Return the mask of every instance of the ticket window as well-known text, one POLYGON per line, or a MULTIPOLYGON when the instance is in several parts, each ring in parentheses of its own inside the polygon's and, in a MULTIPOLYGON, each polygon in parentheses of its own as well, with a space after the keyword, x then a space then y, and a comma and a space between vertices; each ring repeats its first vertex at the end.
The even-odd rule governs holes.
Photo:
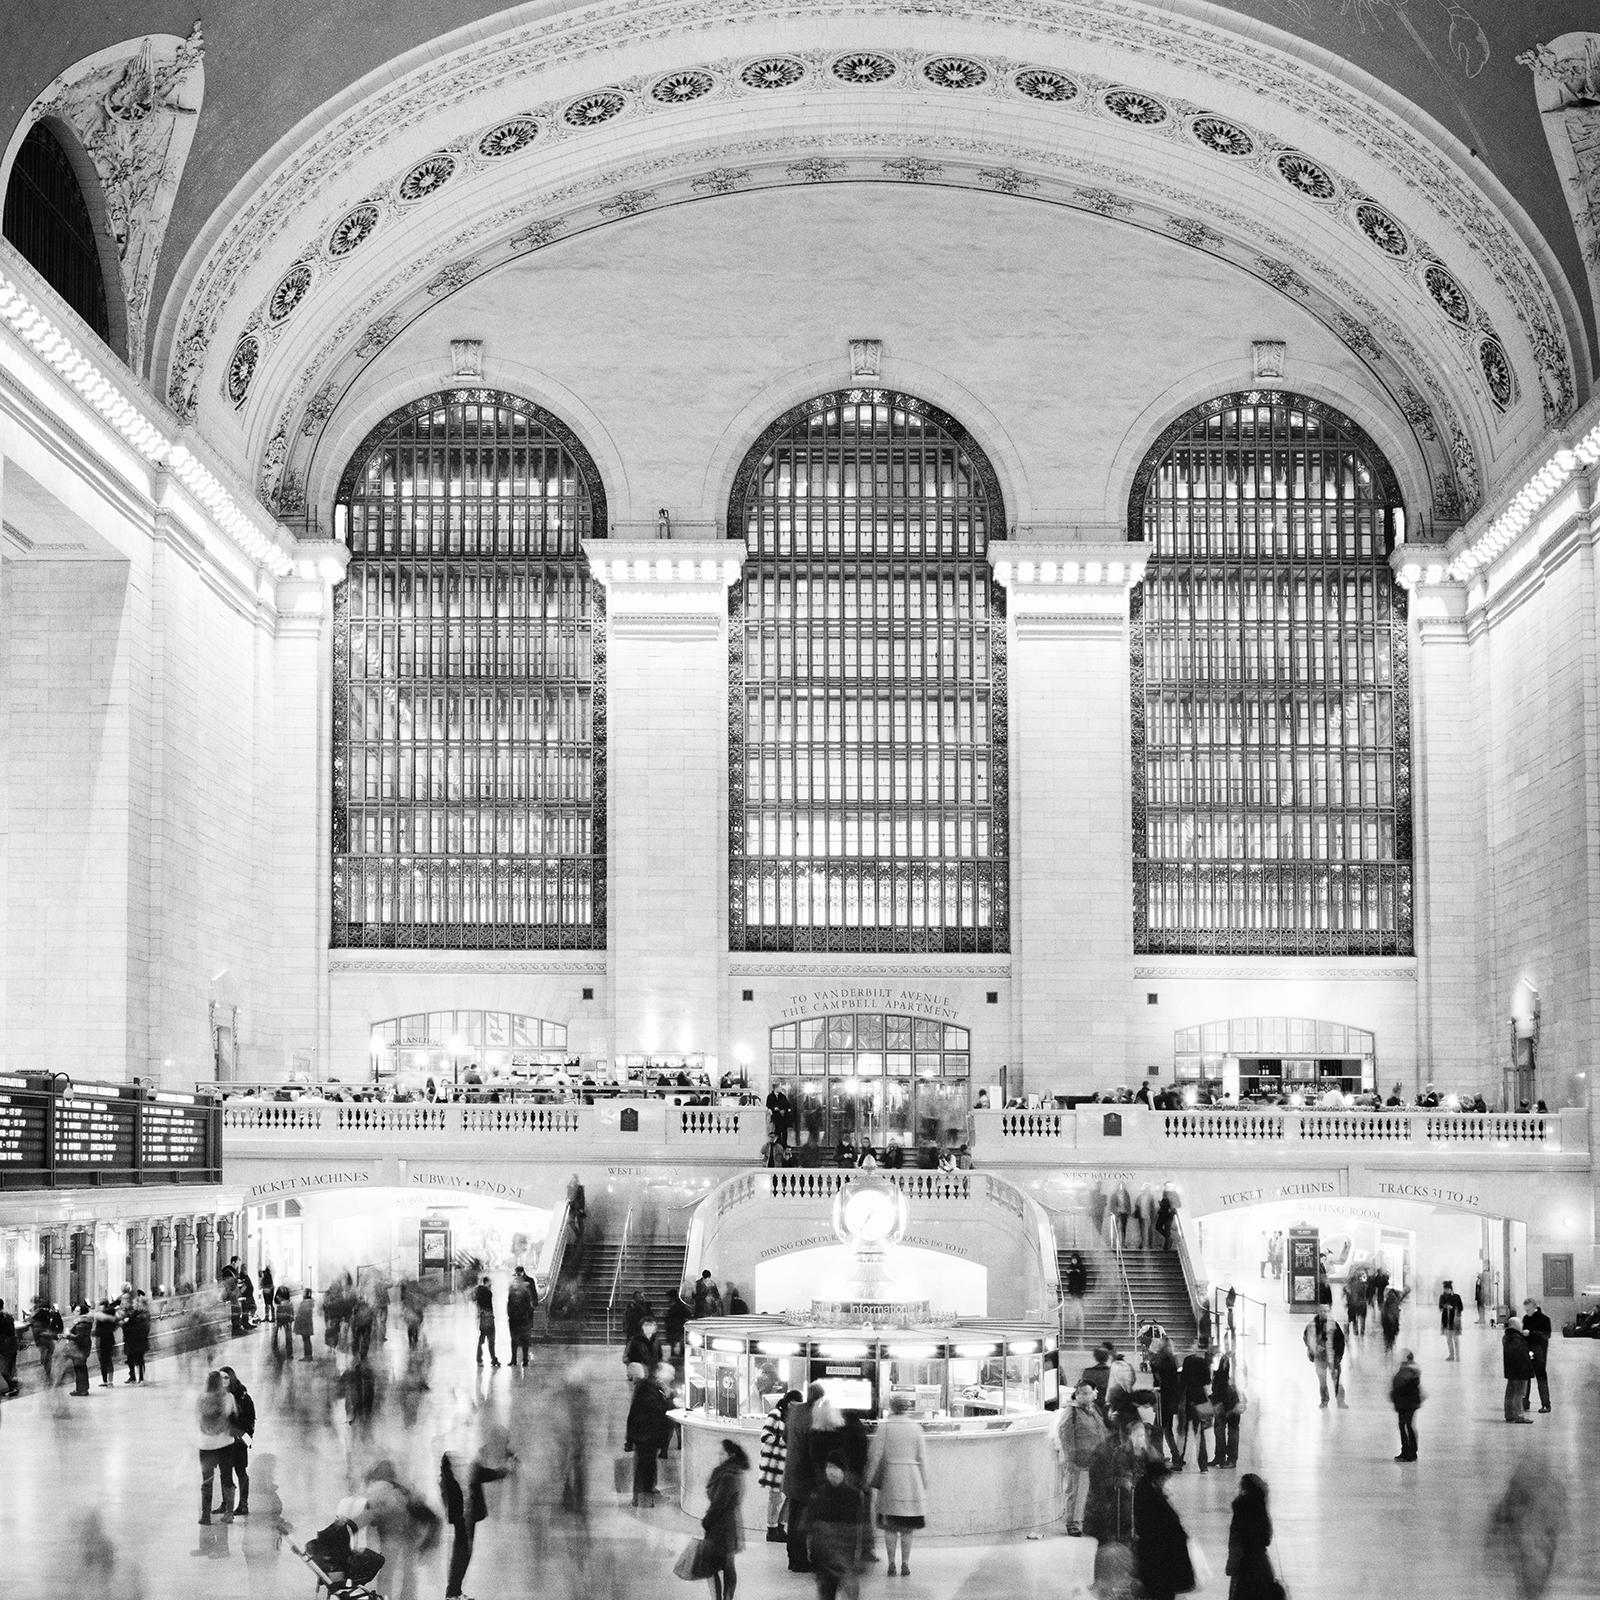
POLYGON ((749 1357, 750 1377, 748 1388, 748 1403, 752 1409, 742 1414, 763 1416, 790 1390, 804 1394, 808 1382, 806 1360, 798 1356, 777 1356, 761 1354, 749 1357))
POLYGON ((810 1364, 809 1381, 820 1383, 828 1397, 840 1410, 866 1417, 875 1417, 879 1410, 877 1390, 877 1361, 867 1360, 813 1359, 810 1364))
POLYGON ((941 1418, 949 1410, 945 1390, 946 1362, 941 1359, 922 1359, 895 1357, 888 1360, 888 1392, 904 1392, 912 1398, 914 1414, 926 1419, 941 1418))

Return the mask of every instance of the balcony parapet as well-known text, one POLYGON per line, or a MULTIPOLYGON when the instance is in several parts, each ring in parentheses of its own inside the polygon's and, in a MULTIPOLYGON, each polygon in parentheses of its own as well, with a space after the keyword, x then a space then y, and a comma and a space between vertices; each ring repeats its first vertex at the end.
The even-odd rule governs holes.
POLYGON ((1208 1148, 1222 1155, 1243 1147, 1262 1152, 1312 1146, 1319 1154, 1347 1152, 1369 1157, 1387 1150, 1411 1159, 1419 1153, 1446 1154, 1453 1159, 1534 1162, 1550 1157, 1587 1158, 1589 1151, 1588 1112, 1578 1108, 1543 1114, 1450 1112, 1438 1110, 1343 1111, 1211 1108, 1161 1112, 1138 1105, 1093 1103, 1066 1110, 1005 1110, 973 1113, 973 1149, 982 1165, 1033 1164, 1054 1154, 1104 1159, 1116 1154, 1201 1156, 1208 1148))

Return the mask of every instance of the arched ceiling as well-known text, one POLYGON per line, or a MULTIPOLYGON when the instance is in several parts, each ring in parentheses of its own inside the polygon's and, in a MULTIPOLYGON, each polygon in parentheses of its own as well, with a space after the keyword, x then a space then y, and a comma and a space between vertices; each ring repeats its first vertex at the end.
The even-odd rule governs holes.
MULTIPOLYGON (((1441 526, 1472 510, 1497 465, 1517 459, 1588 390, 1590 365, 1570 221, 1541 175, 1548 165, 1528 74, 1512 51, 1579 24, 1579 5, 1479 5, 1477 18, 1451 0, 1242 0, 1233 8, 1088 0, 819 0, 805 6, 660 0, 660 4, 451 10, 483 21, 435 38, 419 6, 325 8, 278 3, 248 32, 252 0, 236 0, 208 31, 203 119, 168 229, 150 371, 177 411, 249 467, 272 510, 297 517, 322 433, 376 354, 475 280, 610 225, 685 205, 703 206, 708 239, 737 222, 741 194, 777 187, 884 184, 983 190, 1016 204, 1086 211, 1230 264, 1316 318, 1358 357, 1414 439, 1441 526)), ((142 26, 184 32, 171 6, 129 3, 88 8, 120 38, 142 26)), ((46 64, 73 44, 36 39, 46 64)))

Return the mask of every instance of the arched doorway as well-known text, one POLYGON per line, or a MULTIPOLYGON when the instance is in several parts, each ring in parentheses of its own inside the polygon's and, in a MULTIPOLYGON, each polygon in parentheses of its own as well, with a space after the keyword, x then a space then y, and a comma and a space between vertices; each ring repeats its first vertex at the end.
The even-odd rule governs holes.
POLYGON ((904 1013, 860 1012, 809 1018, 773 1027, 769 1036, 769 1065, 773 1087, 782 1089, 794 1107, 798 1140, 830 1149, 842 1143, 935 1151, 967 1140, 971 1055, 970 1030, 950 1023, 904 1013))

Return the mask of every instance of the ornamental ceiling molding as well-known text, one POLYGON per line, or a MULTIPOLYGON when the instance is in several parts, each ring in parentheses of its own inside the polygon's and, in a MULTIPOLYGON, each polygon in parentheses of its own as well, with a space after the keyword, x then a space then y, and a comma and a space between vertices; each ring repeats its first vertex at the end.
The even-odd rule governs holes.
POLYGON ((1589 285, 1596 312, 1600 315, 1600 32, 1570 32, 1515 58, 1532 71, 1538 109, 1556 169, 1563 184, 1588 275, 1589 285))
POLYGON ((53 121, 70 129, 97 173, 106 214, 96 222, 103 226, 115 251, 125 318, 128 364, 142 373, 152 295, 159 258, 173 204, 191 148, 204 95, 203 38, 198 20, 187 39, 164 33, 118 44, 76 63, 52 81, 19 122, 10 156, 36 122, 53 121))
POLYGON ((1192 187, 1091 157, 1062 152, 1047 155, 1012 143, 900 132, 860 135, 848 155, 818 156, 811 136, 798 132, 678 150, 583 176, 487 214, 430 247, 374 287, 316 345, 287 344, 277 364, 289 376, 261 460, 259 487, 263 502, 287 519, 306 514, 306 485, 338 472, 343 463, 318 463, 315 452, 340 400, 369 361, 439 299, 425 287, 445 263, 468 251, 476 270, 463 283, 519 258, 648 211, 735 192, 823 183, 852 182, 966 188, 1089 212, 1161 234, 1179 245, 1201 250, 1264 281, 1320 320, 1360 359, 1410 425, 1433 485, 1432 517, 1453 525, 1482 499, 1482 476, 1466 420, 1444 371, 1452 349, 1461 368, 1460 340, 1421 348, 1404 326, 1312 242, 1294 239, 1233 207, 1208 203, 1192 187), (709 189, 698 180, 705 170, 725 171, 735 159, 742 175, 737 190, 709 189))
MULTIPOLYGON (((1217 25, 1213 14, 1185 16, 1169 5, 1157 9, 1127 0, 917 0, 895 5, 820 2, 800 9, 807 20, 913 17, 922 31, 929 16, 1025 29, 1031 43, 1074 42, 1145 59, 1309 119, 1378 162, 1418 203, 1430 205, 1505 294, 1543 370, 1556 408, 1575 391, 1572 332, 1579 325, 1575 306, 1558 307, 1545 273, 1565 286, 1547 248, 1542 263, 1509 224, 1491 179, 1475 181, 1433 139, 1372 95, 1353 90, 1348 65, 1281 36, 1283 50, 1217 25)), ((238 187, 239 206, 219 208, 218 223, 191 249, 163 318, 156 356, 181 415, 213 353, 209 348, 245 277, 274 247, 308 198, 325 194, 369 155, 454 108, 515 90, 538 76, 604 53, 714 27, 793 22, 796 7, 765 0, 673 0, 647 10, 620 1, 564 15, 521 21, 490 38, 460 34, 461 47, 416 52, 413 70, 390 77, 365 98, 351 90, 340 110, 275 168, 263 163, 238 187)), ((569 102, 567 127, 593 126, 627 110, 614 108, 618 87, 606 85, 569 102)), ((701 68, 683 67, 659 79, 659 105, 701 98, 701 68)), ((990 85, 947 71, 922 81, 967 96, 993 91, 990 85)), ((863 75, 833 73, 841 87, 886 83, 869 64, 863 75)), ((777 81, 740 77, 740 87, 761 93, 793 86, 777 81)), ((869 56, 874 51, 830 51, 839 58, 869 56)), ((501 153, 523 135, 504 132, 501 153)))
POLYGON ((729 977, 755 977, 785 980, 807 980, 819 977, 844 978, 862 980, 877 977, 923 976, 955 978, 1012 978, 1010 960, 996 960, 990 957, 861 955, 846 962, 826 958, 809 960, 803 952, 784 958, 730 956, 728 967, 729 977))

